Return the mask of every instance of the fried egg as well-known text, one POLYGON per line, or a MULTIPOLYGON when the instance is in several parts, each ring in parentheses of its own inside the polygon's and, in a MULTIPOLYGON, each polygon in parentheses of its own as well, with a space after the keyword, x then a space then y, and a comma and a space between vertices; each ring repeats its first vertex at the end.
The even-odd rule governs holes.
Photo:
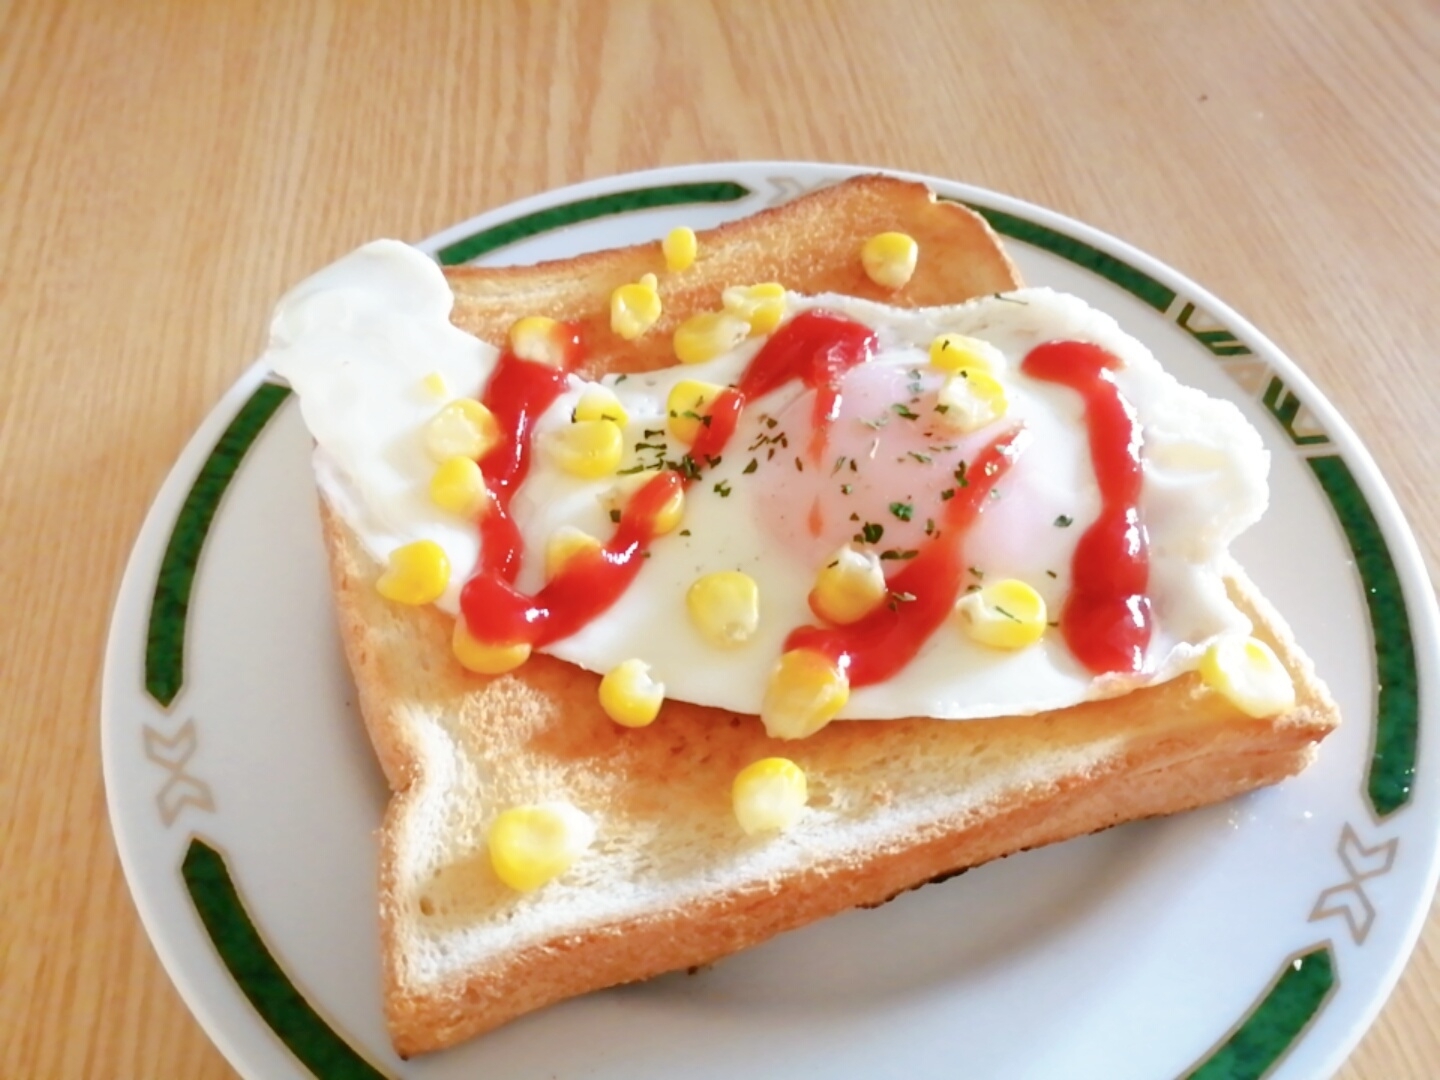
MULTIPOLYGON (((680 528, 654 541, 635 579, 617 602, 582 629, 544 650, 597 674, 638 657, 673 698, 754 715, 788 633, 817 621, 807 600, 820 568, 843 544, 876 553, 890 575, 939 530, 943 505, 969 460, 1003 427, 1024 426, 1029 441, 962 542, 969 583, 1015 578, 1028 584, 1058 613, 1068 593, 1075 544, 1101 509, 1079 394, 1025 375, 1020 364, 1034 346, 1061 339, 1095 343, 1121 359, 1114 378, 1143 431, 1140 516, 1148 533, 1154 628, 1137 679, 1098 678, 1080 664, 1053 627, 1026 649, 997 650, 969 638, 952 618, 935 631, 898 676, 853 690, 840 719, 975 718, 1063 707, 1190 670, 1217 635, 1250 630, 1248 621, 1225 596, 1226 546, 1266 508, 1268 456, 1258 435, 1234 406, 1178 384, 1140 343, 1080 299, 1045 289, 1028 289, 954 306, 911 311, 841 296, 787 296, 788 316, 816 308, 856 320, 876 334, 873 355, 845 374, 821 458, 812 456, 813 392, 796 380, 749 403, 721 458, 689 486, 680 528), (1002 419, 965 435, 952 431, 938 397, 946 375, 929 364, 928 345, 944 332, 982 340, 1009 407, 1002 419), (754 635, 741 647, 719 650, 689 621, 684 596, 701 575, 738 569, 758 586, 760 619, 754 635)), ((439 543, 449 556, 453 577, 438 605, 451 613, 479 555, 479 531, 430 503, 426 488, 435 463, 424 452, 419 432, 448 396, 477 395, 498 359, 498 351, 450 325, 451 291, 433 261, 403 244, 380 240, 318 273, 281 300, 266 359, 294 388, 317 446, 314 462, 323 495, 382 564, 397 546, 424 538, 439 543)), ((709 362, 601 380, 625 408, 625 455, 616 475, 588 481, 561 470, 544 449, 593 384, 576 376, 537 421, 531 471, 510 502, 525 552, 516 585, 529 594, 543 585, 545 544, 560 530, 579 529, 603 541, 614 528, 611 512, 628 477, 652 474, 688 451, 666 424, 669 392, 682 379, 734 386, 764 342, 759 337, 709 362)))

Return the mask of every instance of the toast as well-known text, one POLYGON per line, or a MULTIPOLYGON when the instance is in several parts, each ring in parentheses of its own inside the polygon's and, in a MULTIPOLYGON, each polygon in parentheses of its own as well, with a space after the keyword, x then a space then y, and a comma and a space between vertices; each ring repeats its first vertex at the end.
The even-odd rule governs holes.
MULTIPOLYGON (((757 718, 671 700, 649 728, 623 729, 606 717, 597 700, 598 676, 542 654, 510 674, 487 678, 467 673, 451 658, 451 619, 433 608, 391 605, 374 588, 380 570, 342 519, 321 501, 342 638, 371 740, 393 793, 380 836, 380 927, 388 1024, 402 1057, 437 1050, 569 996, 706 963, 849 907, 877 905, 905 890, 997 857, 1146 817, 1186 810, 1279 781, 1302 770, 1338 719, 1334 704, 1283 622, 1237 566, 1227 572, 1229 594, 1291 673, 1298 702, 1283 716, 1253 720, 1188 675, 1116 698, 1030 716, 959 722, 918 719, 833 723, 803 741, 770 739, 757 718), (554 799, 581 805, 599 825, 595 846, 568 873, 533 894, 517 895, 490 868, 484 839, 489 822, 501 807, 554 799), (736 827, 730 804, 731 780, 748 763, 774 754, 789 757, 806 771, 812 809, 795 828, 771 839, 751 839, 736 827)), ((450 270, 455 325, 497 345, 517 317, 541 314, 579 323, 588 344, 587 375, 670 365, 669 334, 690 314, 713 307, 719 289, 737 282, 776 280, 797 291, 849 294, 909 306, 948 304, 1018 286, 1018 274, 982 219, 914 184, 865 176, 700 236, 700 260, 682 275, 666 275, 655 243, 531 267, 450 270), (885 229, 910 233, 925 254, 912 281, 896 296, 870 283, 855 255, 866 238, 885 229), (661 321, 637 342, 621 343, 608 329, 609 292, 647 272, 661 273, 661 321)))

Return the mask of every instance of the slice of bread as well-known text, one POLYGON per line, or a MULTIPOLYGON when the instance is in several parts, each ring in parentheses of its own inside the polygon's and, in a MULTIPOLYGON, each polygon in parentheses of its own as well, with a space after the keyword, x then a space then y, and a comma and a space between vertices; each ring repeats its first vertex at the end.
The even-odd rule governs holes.
MULTIPOLYGON (((997 857, 1144 817, 1186 810, 1278 781, 1301 770, 1338 719, 1334 704, 1282 621, 1237 567, 1229 576, 1231 593, 1295 678, 1298 705, 1283 717, 1251 720, 1189 675, 1124 697, 1034 716, 963 722, 923 720, 833 723, 809 739, 784 743, 768 738, 757 718, 671 701, 648 729, 621 729, 600 711, 596 675, 538 654, 513 674, 488 679, 465 673, 451 657, 449 618, 432 609, 392 606, 375 592, 376 566, 344 523, 322 504, 341 630, 369 733, 393 793, 381 834, 380 924, 388 1020, 396 1049, 404 1057, 448 1046, 542 1006, 588 991, 705 963, 854 905, 876 905, 902 891, 997 857), (491 819, 506 806, 553 800, 570 801, 596 819, 597 843, 563 877, 525 896, 502 885, 489 866, 484 837, 491 819), (770 840, 745 837, 730 811, 730 785, 741 767, 771 754, 793 758, 808 774, 811 809, 796 828, 770 840)), ((456 324, 498 345, 515 318, 541 313, 583 324, 590 373, 670 364, 669 333, 688 314, 712 308, 726 285, 774 280, 801 292, 836 291, 908 305, 951 303, 1018 286, 1018 275, 983 221, 960 207, 935 201, 922 186, 865 176, 701 236, 698 263, 684 274, 667 274, 655 243, 530 268, 450 270, 456 324), (892 228, 916 237, 922 253, 916 276, 899 294, 885 294, 864 276, 857 254, 866 237, 892 228), (608 293, 650 271, 659 276, 665 316, 639 343, 621 343, 608 331, 608 293)))

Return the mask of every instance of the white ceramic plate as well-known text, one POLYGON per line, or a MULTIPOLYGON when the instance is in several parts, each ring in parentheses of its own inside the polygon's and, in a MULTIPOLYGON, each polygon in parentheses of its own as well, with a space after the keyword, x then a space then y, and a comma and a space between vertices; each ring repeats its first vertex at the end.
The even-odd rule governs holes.
MULTIPOLYGON (((1339 1065, 1383 1003, 1415 941, 1436 882, 1438 769, 1427 740, 1440 736, 1436 608, 1414 541, 1366 452, 1298 368, 1239 316, 1173 270, 1095 230, 1016 200, 939 179, 920 178, 990 217, 1031 282, 1064 288, 1113 313, 1183 380, 1238 403, 1274 453, 1272 510, 1238 545, 1239 557, 1292 624, 1341 704, 1346 721, 1309 772, 1279 788, 1177 818, 1143 823, 985 866, 960 878, 790 934, 704 972, 603 992, 535 1014, 457 1049, 406 1064, 392 1053, 383 1028, 376 935, 375 842, 387 792, 363 731, 334 628, 309 466, 309 440, 288 392, 254 367, 229 391, 189 444, 163 487, 137 541, 116 605, 106 659, 101 729, 110 811, 125 870, 146 928, 180 991, 226 1056, 245 1077, 609 1078, 827 1075, 833 1077, 1173 1078, 1326 1077, 1339 1065)), ((629 175, 566 188, 480 216, 424 244, 444 261, 526 262, 659 237, 676 224, 706 227, 792 198, 858 170, 782 163, 709 165, 629 175)))

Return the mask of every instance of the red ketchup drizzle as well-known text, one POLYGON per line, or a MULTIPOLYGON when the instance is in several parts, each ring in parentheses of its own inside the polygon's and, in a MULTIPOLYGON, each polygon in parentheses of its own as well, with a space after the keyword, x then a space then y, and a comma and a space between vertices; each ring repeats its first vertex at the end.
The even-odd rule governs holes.
POLYGON ((644 552, 656 534, 656 516, 684 481, 678 472, 666 471, 652 478, 631 498, 611 539, 596 552, 577 555, 533 597, 527 597, 499 574, 483 570, 466 583, 461 594, 461 606, 471 633, 482 640, 543 645, 575 633, 618 600, 639 571, 644 552))
POLYGON ((1133 408, 1115 383, 1113 372, 1121 363, 1116 356, 1094 344, 1059 340, 1036 347, 1026 357, 1020 369, 1034 378, 1055 382, 1078 392, 1083 399, 1092 461, 1102 503, 1099 516, 1079 540, 1072 561, 1072 588, 1060 614, 1060 626, 1069 649, 1086 668, 1097 674, 1140 671, 1152 631, 1151 601, 1146 594, 1149 574, 1148 535, 1139 520, 1137 506, 1142 484, 1141 450, 1143 439, 1133 408))
POLYGON ((490 504, 481 515, 482 561, 460 594, 461 609, 470 633, 481 641, 541 646, 575 633, 617 601, 637 575, 646 550, 657 534, 656 519, 668 501, 693 481, 701 464, 718 458, 733 434, 746 402, 797 378, 816 391, 816 430, 827 428, 839 409, 839 383, 845 371, 868 358, 875 342, 873 333, 854 321, 815 310, 797 316, 773 335, 748 366, 739 384, 717 396, 689 456, 694 465, 686 475, 669 469, 654 476, 630 500, 612 537, 599 551, 575 557, 532 598, 513 588, 522 555, 520 535, 509 513, 509 502, 528 472, 535 421, 564 389, 567 376, 557 369, 503 353, 482 398, 499 423, 500 442, 479 462, 490 490, 490 504))
POLYGON ((808 450, 816 462, 822 458, 830 425, 838 415, 841 401, 839 386, 847 370, 868 359, 876 343, 873 331, 847 318, 814 309, 800 314, 775 333, 750 363, 737 386, 726 390, 712 403, 709 420, 691 450, 696 461, 719 455, 731 436, 747 401, 771 392, 793 379, 798 379, 815 392, 812 419, 815 433, 808 450))
POLYGON ((856 622, 836 627, 801 626, 787 637, 785 649, 807 648, 824 654, 847 674, 852 688, 887 681, 908 663, 952 611, 960 591, 964 564, 960 540, 980 515, 996 483, 1005 475, 1024 444, 1024 429, 1013 429, 993 439, 969 464, 963 484, 945 505, 942 532, 948 535, 944 544, 932 539, 887 582, 892 598, 856 622))
POLYGON ((496 445, 479 460, 489 494, 489 504, 478 518, 481 538, 481 572, 511 582, 519 571, 522 544, 520 534, 509 513, 509 502, 528 474, 533 445, 531 425, 566 388, 567 376, 564 371, 543 363, 521 360, 507 349, 500 357, 483 397, 498 424, 499 436, 496 445))

